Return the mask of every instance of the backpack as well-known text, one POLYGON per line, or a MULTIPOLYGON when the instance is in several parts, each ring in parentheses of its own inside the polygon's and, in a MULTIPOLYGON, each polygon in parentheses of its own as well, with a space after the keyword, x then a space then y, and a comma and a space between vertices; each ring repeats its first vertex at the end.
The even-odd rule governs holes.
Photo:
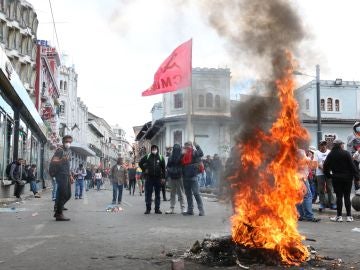
POLYGON ((14 161, 10 163, 6 166, 6 170, 5 173, 6 171, 6 175, 9 179, 10 177, 11 166, 16 163, 15 162, 15 161, 14 161))
MULTIPOLYGON (((159 153, 160 161, 163 161, 164 159, 164 157, 160 154, 159 153)), ((147 156, 147 160, 148 160, 151 154, 148 154, 147 156)))
MULTIPOLYGON (((56 163, 51 161, 49 165, 49 174, 51 177, 55 177, 57 175, 59 167, 57 163, 56 165, 56 163)), ((63 157, 64 153, 63 149, 62 151, 61 158, 63 157)))

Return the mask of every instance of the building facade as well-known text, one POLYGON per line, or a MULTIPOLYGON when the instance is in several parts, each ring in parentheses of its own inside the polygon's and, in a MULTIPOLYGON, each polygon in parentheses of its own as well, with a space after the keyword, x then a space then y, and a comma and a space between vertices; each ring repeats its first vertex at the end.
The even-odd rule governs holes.
POLYGON ((126 131, 117 125, 113 127, 113 131, 114 135, 113 142, 116 146, 118 151, 119 156, 120 156, 127 162, 133 162, 134 160, 134 147, 126 138, 126 131))
POLYGON ((87 157, 95 156, 95 152, 89 148, 87 139, 88 125, 88 108, 77 95, 77 85, 78 75, 76 72, 74 67, 61 66, 59 70, 58 83, 60 92, 59 105, 59 137, 63 137, 65 135, 70 135, 73 137, 72 150, 72 163, 71 165, 72 169, 76 169, 81 164, 86 165, 87 157))
POLYGON ((230 139, 230 121, 231 117, 230 100, 230 69, 200 68, 194 68, 192 71, 192 88, 169 93, 163 95, 163 101, 154 105, 151 112, 152 116, 151 127, 147 122, 137 136, 136 140, 145 145, 150 145, 142 143, 149 139, 152 143, 158 145, 162 154, 165 154, 167 148, 172 146, 176 143, 182 145, 187 141, 194 141, 202 147, 205 155, 211 155, 218 154, 225 158, 229 153, 231 140, 230 139))
POLYGON ((36 54, 37 50, 36 46, 38 22, 37 15, 33 7, 29 2, 22 0, 0 0, 0 42, 20 79, 31 98, 34 99, 35 83, 36 71, 35 67, 36 63, 36 54))
MULTIPOLYGON (((320 104, 322 128, 322 139, 326 140, 330 143, 335 139, 340 139, 346 142, 349 135, 352 134, 352 127, 354 123, 360 119, 360 82, 356 81, 342 81, 341 78, 333 81, 329 80, 321 80, 320 85, 320 104)), ((306 127, 309 132, 312 145, 316 146, 317 136, 317 109, 316 86, 316 81, 314 80, 296 90, 296 96, 299 102, 300 108, 300 114, 304 127, 306 127)))

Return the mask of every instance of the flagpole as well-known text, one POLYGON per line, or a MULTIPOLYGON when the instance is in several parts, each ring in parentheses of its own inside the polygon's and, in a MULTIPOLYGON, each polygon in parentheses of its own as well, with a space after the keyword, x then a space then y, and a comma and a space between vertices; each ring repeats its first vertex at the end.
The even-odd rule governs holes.
POLYGON ((191 46, 190 65, 190 76, 191 84, 188 90, 188 102, 187 119, 187 123, 186 127, 187 131, 187 141, 194 141, 194 136, 193 132, 192 119, 193 108, 192 91, 192 43, 191 41, 191 46))

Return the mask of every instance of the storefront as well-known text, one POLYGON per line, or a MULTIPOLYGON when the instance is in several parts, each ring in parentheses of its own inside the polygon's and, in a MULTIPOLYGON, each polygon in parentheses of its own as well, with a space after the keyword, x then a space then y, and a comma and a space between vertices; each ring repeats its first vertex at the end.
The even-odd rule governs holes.
POLYGON ((39 172, 39 178, 43 180, 44 147, 46 140, 44 124, 33 103, 10 62, 0 47, 0 176, 1 188, 0 197, 9 196, 8 187, 11 183, 6 176, 6 165, 20 157, 26 160, 27 164, 36 164, 39 172))

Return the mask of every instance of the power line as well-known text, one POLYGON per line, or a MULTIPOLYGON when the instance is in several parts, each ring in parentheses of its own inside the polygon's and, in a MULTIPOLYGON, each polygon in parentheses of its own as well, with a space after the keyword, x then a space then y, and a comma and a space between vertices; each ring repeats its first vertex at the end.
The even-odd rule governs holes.
POLYGON ((51 10, 52 20, 54 28, 54 32, 55 32, 56 39, 58 46, 59 53, 61 56, 61 52, 60 45, 57 32, 56 25, 54 18, 53 10, 52 7, 51 0, 49 0, 50 10, 51 10))

